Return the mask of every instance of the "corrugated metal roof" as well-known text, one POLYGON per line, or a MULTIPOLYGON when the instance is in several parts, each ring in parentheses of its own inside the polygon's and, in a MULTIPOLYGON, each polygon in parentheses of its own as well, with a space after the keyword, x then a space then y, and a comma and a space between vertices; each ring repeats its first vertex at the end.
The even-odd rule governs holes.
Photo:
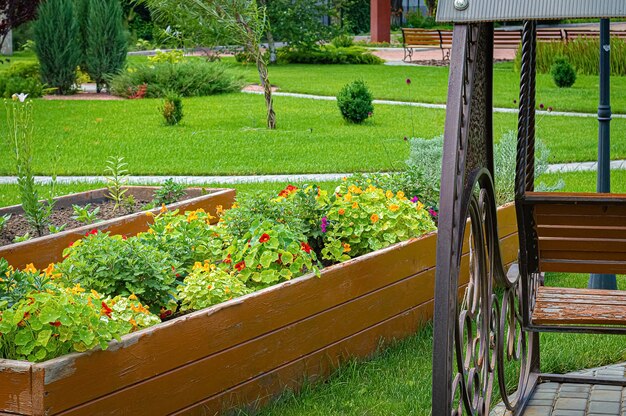
POLYGON ((626 0, 438 0, 437 20, 441 22, 501 21, 512 20, 533 20, 579 18, 605 18, 626 17, 626 0), (467 6, 466 10, 458 10, 455 6, 455 2, 462 5, 465 1, 467 6))

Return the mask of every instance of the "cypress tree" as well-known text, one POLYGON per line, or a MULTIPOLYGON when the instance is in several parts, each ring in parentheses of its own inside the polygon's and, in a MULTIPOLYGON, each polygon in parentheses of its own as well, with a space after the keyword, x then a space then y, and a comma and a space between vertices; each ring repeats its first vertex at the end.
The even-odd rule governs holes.
POLYGON ((123 23, 123 11, 119 0, 83 0, 87 6, 82 8, 87 15, 81 16, 85 28, 81 31, 84 37, 82 43, 84 50, 84 68, 92 79, 96 82, 98 93, 104 86, 108 87, 108 75, 115 74, 122 70, 126 61, 127 51, 127 38, 123 23))
POLYGON ((47 0, 40 5, 37 13, 38 17, 34 25, 35 50, 39 60, 42 79, 47 86, 58 89, 55 91, 60 94, 72 93, 76 79, 76 68, 79 64, 81 59, 81 52, 78 41, 79 27, 74 14, 73 0, 47 0))

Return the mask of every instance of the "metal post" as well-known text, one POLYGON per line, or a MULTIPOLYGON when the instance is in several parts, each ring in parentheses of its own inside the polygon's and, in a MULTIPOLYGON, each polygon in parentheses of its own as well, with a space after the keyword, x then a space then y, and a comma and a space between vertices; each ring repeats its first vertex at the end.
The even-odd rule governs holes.
MULTIPOLYGON (((610 77, 611 73, 610 58, 610 19, 601 19, 600 24, 600 70, 599 74, 600 82, 600 95, 598 111, 599 131, 598 158, 597 185, 597 192, 604 193, 610 193, 610 123, 612 116, 610 101, 610 77)), ((617 289, 616 276, 609 274, 592 274, 589 280, 588 287, 595 289, 617 289)))

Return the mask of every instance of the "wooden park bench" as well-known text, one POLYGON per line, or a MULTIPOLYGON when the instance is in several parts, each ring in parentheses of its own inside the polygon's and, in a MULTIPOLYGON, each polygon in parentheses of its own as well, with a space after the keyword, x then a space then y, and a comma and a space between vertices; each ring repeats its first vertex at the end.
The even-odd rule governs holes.
MULTIPOLYGON (((569 41, 580 38, 599 38, 599 31, 595 30, 583 29, 565 29, 565 40, 569 41)), ((611 30, 611 38, 613 39, 618 38, 626 41, 626 31, 622 30, 611 30)))
POLYGON ((421 48, 439 48, 442 52, 442 60, 448 59, 452 42, 452 32, 445 30, 436 30, 412 28, 402 28, 404 55, 403 61, 411 61, 413 55, 414 49, 421 48))
POLYGON ((537 41, 564 41, 565 37, 563 30, 559 28, 537 28, 537 41))
MULTIPOLYGON (((596 273, 601 274, 626 274, 626 194, 564 193, 548 193, 526 192, 521 200, 525 216, 533 219, 535 238, 528 246, 530 257, 537 259, 532 272, 596 273)), ((530 324, 537 326, 558 326, 563 325, 581 327, 590 332, 607 332, 607 325, 621 325, 621 328, 613 328, 614 332, 626 331, 626 292, 606 290, 538 287, 530 324)))

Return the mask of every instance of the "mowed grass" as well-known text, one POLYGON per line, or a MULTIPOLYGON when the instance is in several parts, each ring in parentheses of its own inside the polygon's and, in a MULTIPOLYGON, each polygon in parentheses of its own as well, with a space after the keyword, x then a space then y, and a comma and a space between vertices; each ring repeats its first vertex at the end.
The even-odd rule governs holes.
MULTIPOLYGON (((185 117, 180 126, 165 126, 158 109, 162 101, 157 99, 110 101, 56 101, 34 100, 35 135, 34 166, 35 174, 82 175, 102 175, 106 159, 113 155, 125 156, 132 174, 179 175, 247 175, 252 174, 387 171, 401 169, 410 152, 404 136, 430 138, 442 134, 445 117, 443 110, 381 105, 375 107, 374 117, 361 125, 349 124, 343 120, 334 102, 282 97, 274 97, 279 129, 272 131, 265 129, 265 108, 262 96, 239 93, 184 100, 185 117)), ((550 163, 594 160, 597 156, 597 122, 594 118, 562 117, 544 117, 539 121, 538 134, 552 150, 550 163)), ((626 119, 615 119, 613 124, 612 158, 626 158, 626 143, 621 132, 626 131, 626 119)), ((494 114, 494 131, 497 140, 506 130, 516 130, 517 122, 515 114, 494 114)), ((5 140, 0 140, 0 175, 11 175, 14 171, 5 140)), ((6 131, 6 120, 0 118, 0 131, 6 131)))

